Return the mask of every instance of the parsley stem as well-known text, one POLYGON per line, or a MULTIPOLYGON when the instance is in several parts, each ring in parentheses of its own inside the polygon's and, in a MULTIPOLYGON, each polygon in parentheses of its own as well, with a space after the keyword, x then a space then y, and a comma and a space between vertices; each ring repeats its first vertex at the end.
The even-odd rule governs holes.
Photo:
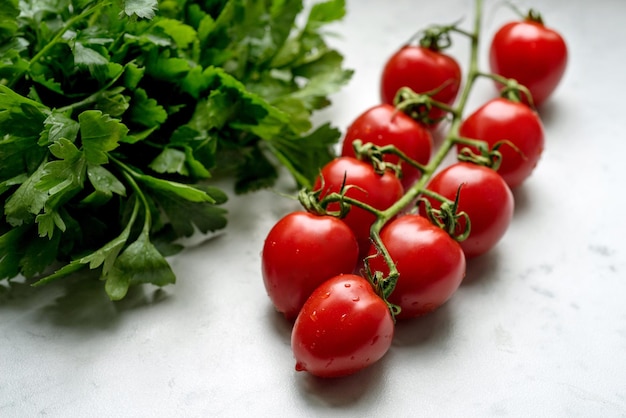
POLYGON ((151 227, 151 216, 150 207, 145 195, 135 180, 135 178, 142 176, 130 167, 114 157, 109 155, 110 160, 120 167, 122 174, 143 205, 145 214, 144 223, 141 234, 148 235, 151 227))

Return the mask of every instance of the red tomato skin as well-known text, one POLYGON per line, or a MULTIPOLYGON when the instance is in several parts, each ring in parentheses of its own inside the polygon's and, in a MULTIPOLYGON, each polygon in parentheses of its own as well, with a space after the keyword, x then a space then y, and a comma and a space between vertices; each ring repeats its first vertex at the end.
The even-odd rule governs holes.
MULTIPOLYGON (((512 219, 514 208, 514 199, 511 190, 499 174, 490 168, 466 162, 457 162, 445 168, 434 176, 426 188, 451 200, 455 199, 459 185, 463 185, 460 192, 459 205, 458 210, 466 212, 471 220, 471 230, 469 236, 460 243, 465 255, 466 259, 479 256, 487 252, 495 246, 504 235, 512 219)), ((435 199, 428 198, 434 208, 440 208, 440 202, 435 199)), ((465 223, 462 219, 459 226, 461 230, 465 228, 465 223)))
MULTIPOLYGON (((544 131, 542 122, 536 112, 524 104, 501 98, 497 98, 487 102, 464 120, 460 127, 460 137, 479 139, 486 141, 490 147, 505 139, 514 144, 518 151, 506 143, 498 148, 503 158, 498 172, 511 188, 515 188, 522 184, 531 174, 538 162, 544 149, 544 131)), ((456 150, 460 151, 464 146, 459 143, 456 150)), ((476 152, 476 148, 468 147, 476 152)))
MULTIPOLYGON (((393 104, 397 91, 403 87, 408 87, 418 93, 425 93, 440 89, 437 93, 431 96, 436 100, 449 105, 453 104, 456 99, 461 83, 461 69, 457 61, 449 55, 425 47, 413 45, 405 45, 397 51, 387 60, 382 72, 380 93, 382 103, 393 104)), ((434 119, 438 119, 445 116, 445 111, 433 108, 428 116, 434 119)))
MULTIPOLYGON (((407 115, 389 104, 381 104, 370 108, 358 116, 347 129, 343 142, 342 151, 343 156, 356 157, 352 144, 354 140, 359 139, 364 143, 372 143, 379 146, 394 145, 412 159, 425 166, 430 159, 433 146, 433 140, 430 131, 407 115)), ((402 176, 401 181, 406 190, 419 179, 421 172, 416 168, 401 161, 402 176)), ((399 157, 392 155, 385 155, 384 160, 394 164, 399 164, 399 157)))
POLYGON ((545 26, 541 23, 530 20, 508 22, 495 33, 490 46, 489 59, 491 71, 507 78, 513 78, 530 90, 535 106, 539 106, 549 98, 558 85, 566 69, 568 57, 567 45, 559 33, 545 26))
MULTIPOLYGON (((448 301, 461 284, 466 272, 466 260, 461 246, 446 232, 433 224, 425 217, 414 214, 407 214, 388 223, 381 231, 380 236, 400 274, 394 290, 388 298, 388 301, 399 306, 402 310, 395 317, 399 320, 413 318, 430 313, 448 301)), ((374 271, 381 271, 386 278, 390 270, 383 257, 377 253, 376 248, 372 245, 368 254, 376 256, 370 259, 370 268, 374 271)))
MULTIPOLYGON (((376 173, 371 164, 352 157, 342 157, 333 159, 323 167, 314 185, 314 190, 321 190, 320 198, 334 192, 339 192, 345 177, 347 185, 357 186, 349 189, 345 195, 359 200, 379 210, 384 210, 396 202, 403 195, 404 190, 400 181, 392 172, 388 171, 381 175, 376 173), (324 180, 322 188, 322 177, 324 180)), ((348 214, 342 219, 355 234, 361 253, 365 253, 369 248, 370 227, 376 219, 375 215, 361 208, 352 207, 348 214)), ((339 203, 328 205, 328 210, 338 210, 339 203)))
POLYGON ((353 233, 347 225, 337 218, 330 216, 321 216, 302 211, 298 211, 286 215, 275 224, 268 234, 262 252, 262 275, 267 293, 275 308, 289 320, 295 319, 306 299, 319 285, 330 278, 342 273, 350 273, 354 271, 358 258, 358 245, 353 233))
POLYGON ((386 303, 376 294, 368 281, 362 277, 350 273, 329 279, 314 291, 304 305, 294 324, 291 341, 292 348, 296 361, 296 371, 306 371, 318 377, 329 378, 350 375, 378 361, 390 348, 394 333, 394 322, 386 303))

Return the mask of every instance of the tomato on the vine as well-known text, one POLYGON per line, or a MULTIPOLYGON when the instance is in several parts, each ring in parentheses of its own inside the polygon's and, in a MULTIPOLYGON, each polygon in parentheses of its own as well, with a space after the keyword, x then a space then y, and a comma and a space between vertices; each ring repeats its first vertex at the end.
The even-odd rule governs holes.
POLYGON ((309 296, 321 283, 338 274, 353 272, 357 264, 358 254, 358 245, 353 233, 348 226, 337 218, 326 215, 317 215, 302 211, 288 214, 277 222, 268 233, 262 252, 262 274, 266 290, 276 309, 288 319, 294 319, 309 296))
MULTIPOLYGON (((387 170, 382 174, 377 173, 371 164, 352 157, 339 157, 332 160, 323 167, 314 185, 314 190, 320 190, 320 200, 331 193, 340 192, 342 187, 346 187, 345 196, 358 200, 378 210, 384 210, 395 203, 403 194, 404 190, 400 181, 393 172, 387 170)), ((367 251, 369 246, 370 229, 377 216, 362 208, 353 206, 342 220, 351 228, 355 235, 362 253, 367 251)), ((326 208, 330 211, 339 210, 339 203, 332 203, 326 208)))
MULTIPOLYGON (((536 112, 524 104, 503 98, 497 98, 489 101, 475 111, 462 122, 459 132, 461 137, 483 140, 492 148, 496 144, 501 143, 498 149, 502 157, 501 163, 497 171, 511 188, 515 188, 524 182, 530 175, 540 159, 544 146, 544 134, 543 125, 536 112)), ((462 149, 467 145, 457 144, 457 151, 462 149)), ((479 151, 470 145, 469 149, 475 153, 479 151)))
MULTIPOLYGON (((453 57, 433 48, 410 44, 402 47, 389 58, 384 67, 382 74, 380 92, 383 103, 393 104, 398 90, 403 87, 408 87, 417 93, 427 93, 434 92, 431 97, 438 101, 450 106, 455 101, 461 84, 462 73, 459 64, 453 57)), ((445 116, 445 112, 440 109, 433 107, 429 114, 430 118, 436 121, 445 116)))
MULTIPOLYGON (((426 188, 454 202, 459 191, 458 212, 464 211, 469 217, 471 226, 469 236, 464 240, 460 244, 467 258, 474 257, 484 254, 495 246, 505 234, 512 219, 514 207, 514 200, 511 190, 499 174, 491 168, 467 162, 457 162, 445 168, 434 176, 426 188)), ((467 225, 465 219, 461 216, 457 225, 457 232, 465 231, 467 225)), ((441 203, 437 198, 427 197, 433 208, 441 208, 441 203)))
POLYGON ((296 371, 306 371, 318 377, 337 377, 352 374, 378 361, 390 348, 394 332, 394 322, 387 304, 374 291, 370 283, 362 277, 351 274, 336 276, 323 283, 308 298, 295 322, 292 333, 291 343, 296 362, 296 371))
MULTIPOLYGON (((341 155, 355 157, 355 152, 353 146, 353 141, 359 139, 364 143, 372 143, 379 146, 393 145, 413 160, 423 165, 427 164, 431 155, 433 144, 433 140, 429 130, 400 110, 389 104, 381 104, 368 109, 357 117, 347 129, 344 138, 341 155)), ((419 169, 399 160, 395 155, 388 154, 384 156, 384 161, 400 165, 402 172, 401 180, 404 187, 408 188, 420 177, 421 173, 419 169)))
POLYGON ((565 71, 568 57, 567 46, 562 36, 556 31, 545 26, 540 17, 529 13, 529 15, 525 20, 510 22, 501 27, 495 34, 490 45, 489 60, 492 72, 507 78, 511 78, 528 88, 532 96, 534 105, 539 106, 551 95, 558 85, 565 71))
MULTIPOLYGON (((399 276, 393 291, 387 300, 400 307, 401 311, 396 315, 397 319, 411 318, 426 314, 443 305, 455 292, 465 276, 466 260, 461 246, 446 231, 434 225, 425 217, 413 213, 399 217, 387 224, 380 232, 380 238, 396 266, 399 276)), ((382 255, 378 253, 376 247, 371 245, 369 263, 371 271, 380 271, 385 278, 389 273, 389 268, 382 255)))

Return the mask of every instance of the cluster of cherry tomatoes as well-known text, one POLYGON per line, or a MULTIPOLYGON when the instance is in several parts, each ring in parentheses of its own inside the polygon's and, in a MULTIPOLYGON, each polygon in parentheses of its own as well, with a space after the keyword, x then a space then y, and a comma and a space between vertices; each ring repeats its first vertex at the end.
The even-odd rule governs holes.
POLYGON ((493 37, 490 49, 491 74, 479 73, 476 62, 480 18, 471 33, 454 26, 438 26, 423 32, 418 42, 408 42, 390 57, 383 69, 381 81, 381 103, 360 114, 346 131, 341 155, 323 167, 313 189, 302 193, 303 210, 287 214, 269 232, 262 251, 262 272, 266 290, 276 309, 294 323, 291 342, 297 369, 325 378, 351 374, 379 360, 391 346, 396 321, 424 316, 446 302, 458 288, 465 275, 467 260, 485 254, 499 242, 510 224, 515 206, 512 191, 526 180, 538 162, 544 146, 544 128, 535 108, 548 98, 561 79, 567 62, 567 48, 559 33, 546 27, 535 12, 522 19, 505 25, 493 37), (482 76, 492 78, 502 93, 467 116, 462 114, 473 80, 482 76), (472 59, 463 91, 462 72, 457 60, 443 52, 453 33, 464 35, 472 39, 472 59), (443 122, 449 124, 447 137, 436 147, 433 139, 433 129, 443 122), (456 152, 459 160, 445 167, 440 166, 449 152, 456 152))

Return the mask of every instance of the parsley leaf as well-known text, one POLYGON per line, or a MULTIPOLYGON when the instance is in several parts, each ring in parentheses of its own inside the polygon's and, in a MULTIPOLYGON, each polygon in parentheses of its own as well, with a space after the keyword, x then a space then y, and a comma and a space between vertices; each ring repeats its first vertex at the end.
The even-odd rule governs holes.
POLYGON ((188 1, 127 0, 115 1, 81 0, 0 0, 0 201, 3 205, 0 232, 0 280, 20 275, 33 279, 37 288, 85 269, 98 270, 105 291, 113 301, 125 297, 130 286, 141 284, 165 286, 177 280, 166 258, 182 247, 177 239, 225 229, 229 215, 223 207, 229 193, 211 184, 215 177, 230 176, 235 194, 274 186, 282 165, 299 185, 310 186, 320 167, 333 157, 340 131, 328 124, 315 125, 313 113, 331 104, 329 97, 349 82, 353 72, 343 67, 343 56, 326 43, 325 26, 345 16, 345 0, 324 0, 305 8, 302 0, 236 0, 188 1))

